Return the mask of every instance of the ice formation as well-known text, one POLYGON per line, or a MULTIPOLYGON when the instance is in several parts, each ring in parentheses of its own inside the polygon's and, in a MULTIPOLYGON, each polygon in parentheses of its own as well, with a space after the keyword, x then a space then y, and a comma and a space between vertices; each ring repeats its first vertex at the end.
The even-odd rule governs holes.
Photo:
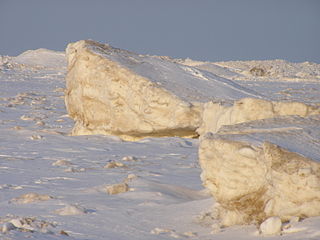
MULTIPOLYGON (((272 81, 293 81, 297 80, 316 81, 319 77, 319 66, 312 63, 292 64, 281 61, 213 63, 208 63, 137 54, 88 40, 69 44, 66 51, 68 66, 65 101, 69 115, 76 122, 71 134, 78 135, 99 134, 116 135, 126 140, 136 140, 146 137, 160 137, 167 136, 190 137, 201 136, 199 151, 199 158, 202 170, 201 179, 218 203, 217 209, 223 225, 228 226, 236 224, 263 223, 260 230, 265 234, 273 234, 281 232, 281 221, 287 221, 294 217, 301 218, 320 215, 320 165, 314 158, 320 154, 320 148, 318 139, 308 126, 319 126, 320 120, 312 117, 320 114, 320 110, 312 94, 308 102, 297 102, 298 96, 287 96, 280 101, 276 98, 284 92, 275 92, 269 97, 248 89, 246 84, 239 85, 230 79, 263 81, 266 77, 272 81), (303 144, 308 144, 307 148, 303 149, 303 144)), ((129 185, 125 182, 108 186, 103 190, 111 194, 116 194, 129 191, 129 185)), ((123 163, 111 162, 105 168, 123 167, 123 163)))
MULTIPOLYGON (((317 127, 320 123, 319 118, 319 107, 297 102, 279 102, 250 98, 245 98, 235 102, 230 106, 209 102, 204 105, 203 120, 202 124, 198 131, 201 136, 199 155, 200 164, 203 171, 201 177, 204 184, 210 191, 219 204, 217 208, 223 225, 228 226, 236 224, 260 223, 271 217, 277 216, 283 221, 287 221, 294 217, 307 217, 320 215, 320 163, 314 160, 319 154, 317 139, 317 127), (295 152, 279 147, 276 143, 290 147, 295 152), (309 156, 308 158, 297 153, 309 156)), ((279 232, 278 223, 275 227, 267 222, 262 225, 263 234, 274 234, 279 232)))
POLYGON ((66 97, 65 101, 70 117, 74 119, 76 123, 73 129, 73 135, 101 134, 116 135, 128 140, 134 140, 150 136, 171 136, 190 137, 197 136, 196 130, 201 124, 202 104, 215 98, 236 100, 245 97, 260 97, 254 92, 244 88, 230 80, 219 77, 211 73, 180 64, 166 57, 157 57, 141 55, 91 41, 80 41, 68 45, 66 52, 68 65, 66 97))
POLYGON ((283 221, 289 220, 293 217, 300 217, 302 218, 320 215, 320 164, 317 162, 296 153, 284 149, 276 145, 266 141, 261 145, 253 144, 248 141, 240 141, 233 135, 221 135, 209 133, 201 137, 201 141, 199 149, 199 160, 203 171, 201 177, 204 184, 209 190, 219 204, 217 208, 223 225, 228 226, 238 224, 246 224, 254 222, 261 223, 269 217, 278 216, 283 221))
POLYGON ((203 115, 203 119, 201 127, 197 130, 200 135, 204 134, 207 132, 217 132, 222 126, 226 125, 230 125, 242 123, 257 120, 293 115, 304 117, 311 115, 320 114, 320 107, 310 106, 300 102, 279 102, 253 98, 245 98, 234 102, 234 104, 230 106, 226 106, 222 104, 218 103, 209 102, 204 105, 203 115))

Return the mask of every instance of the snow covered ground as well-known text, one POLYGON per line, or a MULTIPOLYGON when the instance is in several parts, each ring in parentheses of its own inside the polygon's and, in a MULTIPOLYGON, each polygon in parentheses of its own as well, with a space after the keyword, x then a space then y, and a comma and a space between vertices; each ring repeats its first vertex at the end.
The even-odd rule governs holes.
MULTIPOLYGON (((124 142, 117 137, 105 136, 68 136, 74 124, 68 117, 64 103, 64 96, 66 65, 63 53, 40 49, 35 51, 29 51, 17 57, 0 57, 0 213, 1 239, 95 239, 192 239, 302 239, 320 239, 320 217, 309 218, 298 222, 288 223, 280 236, 261 237, 255 225, 219 228, 219 223, 210 212, 214 200, 203 187, 200 178, 201 169, 198 164, 198 140, 178 138, 149 138, 134 142, 124 142), (111 194, 110 188, 123 192, 116 194, 111 194)), ((189 60, 182 64, 193 65, 222 77, 227 78, 272 100, 292 100, 315 104, 320 102, 319 64, 306 63, 288 68, 281 60, 275 64, 280 70, 266 74, 259 70, 250 75, 251 66, 260 66, 266 63, 256 62, 251 65, 245 62, 213 63, 193 62, 189 60)), ((310 134, 311 139, 304 135, 299 141, 295 141, 299 134, 283 137, 283 131, 267 131, 279 125, 272 121, 264 121, 260 126, 243 124, 239 138, 259 140, 262 132, 254 135, 249 130, 263 126, 270 139, 276 139, 277 143, 293 151, 297 149, 315 160, 319 160, 319 129, 319 125, 312 125, 310 120, 311 127, 304 127, 311 133, 313 128, 318 130, 310 134), (307 139, 305 145, 301 145, 303 138, 307 139)), ((239 130, 239 126, 225 128, 226 135, 239 130)), ((294 127, 301 119, 293 119, 286 127, 294 127)), ((264 69, 271 69, 268 62, 264 69)))

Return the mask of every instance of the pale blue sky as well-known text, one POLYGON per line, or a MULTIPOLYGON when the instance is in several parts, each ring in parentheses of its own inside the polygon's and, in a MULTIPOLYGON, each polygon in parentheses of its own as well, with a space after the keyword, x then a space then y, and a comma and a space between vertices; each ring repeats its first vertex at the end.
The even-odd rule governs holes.
POLYGON ((179 0, 21 0, 0 0, 0 55, 16 55, 28 49, 46 48, 54 50, 63 50, 68 42, 84 39, 91 39, 108 43, 116 47, 127 49, 135 52, 152 54, 212 61, 260 59, 284 59, 296 62, 307 61, 320 62, 320 1, 315 0, 179 0))

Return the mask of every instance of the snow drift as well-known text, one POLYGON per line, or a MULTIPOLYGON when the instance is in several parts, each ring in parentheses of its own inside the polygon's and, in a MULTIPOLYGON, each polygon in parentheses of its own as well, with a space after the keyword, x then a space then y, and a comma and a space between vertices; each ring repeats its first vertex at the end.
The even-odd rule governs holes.
POLYGON ((73 131, 73 135, 100 134, 117 135, 128 141, 150 136, 171 136, 190 137, 197 136, 196 130, 201 124, 202 107, 203 103, 216 99, 225 99, 234 100, 249 96, 259 97, 259 95, 227 79, 222 78, 210 73, 180 64, 167 57, 162 57, 139 55, 134 53, 91 41, 80 41, 68 45, 66 52, 68 61, 67 88, 65 101, 69 114, 76 122, 73 131))

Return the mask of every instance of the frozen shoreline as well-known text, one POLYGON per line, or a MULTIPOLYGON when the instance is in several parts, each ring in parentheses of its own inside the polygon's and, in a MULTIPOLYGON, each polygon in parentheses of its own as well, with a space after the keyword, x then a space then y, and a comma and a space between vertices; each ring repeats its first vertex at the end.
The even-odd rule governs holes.
MULTIPOLYGON (((23 227, 0 234, 10 239, 19 239, 31 236, 35 239, 103 239, 107 237, 115 239, 172 239, 177 237, 183 239, 235 239, 256 239, 261 238, 254 225, 218 229, 212 234, 212 225, 219 225, 208 213, 213 203, 212 198, 206 194, 200 179, 200 170, 198 162, 198 140, 178 138, 150 138, 135 142, 123 142, 118 137, 96 136, 68 136, 74 123, 67 116, 63 100, 65 84, 65 65, 59 65, 52 69, 46 65, 21 65, 10 59, 8 63, 1 65, 0 79, 2 89, 0 97, 0 149, 0 192, 1 224, 13 219, 35 217, 34 221, 23 227), (103 190, 105 186, 122 182, 130 173, 138 177, 129 182, 130 191, 115 195, 109 195, 103 190), (22 204, 11 200, 32 192, 53 197, 48 200, 22 204), (110 161, 122 162, 126 167, 110 168, 103 168, 110 161), (74 206, 63 210, 77 215, 59 215, 57 211, 69 206, 74 206), (60 160, 65 160, 65 165, 53 165, 60 160), (47 227, 41 227, 40 221, 48 222, 47 227)), ((266 78, 258 81, 237 81, 237 83, 247 85, 259 92, 284 100, 306 99, 306 103, 320 103, 319 82, 268 82, 266 78)), ((296 223, 292 223, 292 227, 284 231, 282 236, 265 237, 265 239, 319 239, 320 217, 312 217, 296 223)), ((62 53, 48 59, 54 62, 62 61, 62 53)), ((300 147, 293 140, 291 148, 300 147)), ((271 135, 276 139, 282 140, 276 136, 282 132, 271 135)))

